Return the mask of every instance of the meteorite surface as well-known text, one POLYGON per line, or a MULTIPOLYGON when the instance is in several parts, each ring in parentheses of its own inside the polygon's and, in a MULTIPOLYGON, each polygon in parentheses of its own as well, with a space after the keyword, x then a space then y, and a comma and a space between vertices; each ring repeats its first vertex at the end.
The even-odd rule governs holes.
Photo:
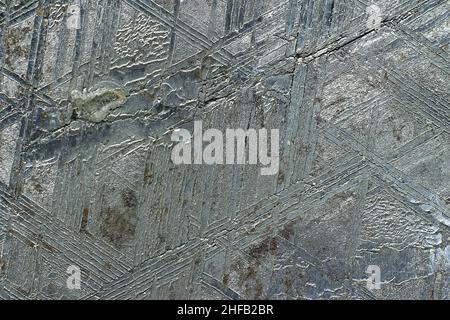
POLYGON ((0 0, 0 299, 450 299, 450 2, 441 0, 0 0))

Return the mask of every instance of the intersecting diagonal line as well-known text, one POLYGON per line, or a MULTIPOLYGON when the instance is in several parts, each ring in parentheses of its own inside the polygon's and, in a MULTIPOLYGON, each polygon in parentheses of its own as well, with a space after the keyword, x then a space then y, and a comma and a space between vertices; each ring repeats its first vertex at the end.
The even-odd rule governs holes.
MULTIPOLYGON (((19 23, 33 15, 39 4, 39 0, 35 0, 37 1, 32 1, 28 3, 27 3, 18 9, 12 12, 8 12, 8 20, 8 24, 13 25, 19 23)), ((0 18, 0 28, 7 21, 6 17, 2 18, 0 18)))
POLYGON ((132 262, 124 258, 122 254, 101 240, 90 241, 83 235, 72 231, 66 228, 62 222, 52 216, 52 214, 25 196, 14 197, 9 192, 6 186, 0 184, 0 201, 2 205, 7 207, 10 213, 9 232, 16 235, 21 235, 30 241, 34 243, 36 247, 41 248, 53 255, 64 255, 67 259, 66 263, 70 261, 90 272, 90 276, 95 288, 106 282, 111 281, 120 275, 127 273, 130 269, 132 262), (109 273, 97 266, 93 261, 102 261, 104 266, 106 262, 110 267, 109 273), (38 235, 45 235, 45 239, 40 239, 38 235))
MULTIPOLYGON (((268 199, 247 208, 237 214, 238 219, 226 221, 208 230, 204 235, 206 239, 220 236, 237 225, 244 229, 258 221, 263 221, 258 224, 258 228, 264 229, 265 224, 273 225, 273 221, 264 218, 270 217, 276 211, 279 216, 279 227, 295 219, 299 210, 309 210, 321 204, 323 200, 320 192, 312 193, 309 197, 304 195, 304 188, 293 184, 290 189, 274 195, 268 199), (302 198, 302 203, 298 200, 293 203, 288 201, 283 203, 283 199, 299 199, 302 198), (282 210, 280 206, 286 206, 282 210)), ((132 274, 127 274, 107 285, 94 296, 104 298, 125 297, 127 289, 131 287, 138 287, 143 288, 152 283, 161 270, 172 266, 175 261, 180 264, 186 266, 193 255, 204 250, 215 251, 208 246, 208 242, 195 239, 183 245, 160 256, 149 259, 136 267, 132 274), (164 259, 164 265, 160 263, 164 259)), ((353 141, 341 130, 335 127, 330 127, 325 130, 325 134, 330 134, 335 137, 338 132, 344 144, 366 157, 377 166, 386 169, 385 179, 391 179, 400 181, 405 178, 403 174, 390 165, 384 163, 380 157, 362 148, 357 141, 353 141)), ((366 167, 367 161, 360 161, 355 163, 351 163, 334 177, 340 177, 340 181, 357 177, 360 171, 366 167)), ((331 183, 330 187, 339 189, 339 184, 330 177, 329 180, 325 180, 316 188, 326 190, 328 194, 332 191, 326 187, 328 181, 331 183)), ((404 189, 404 185, 394 183, 393 187, 416 196, 417 189, 404 189)), ((241 245, 247 242, 251 243, 254 239, 248 238, 239 240, 241 245)), ((429 201, 434 200, 426 194, 421 193, 422 197, 429 201)), ((425 219, 430 218, 414 208, 415 212, 420 214, 425 219)), ((432 223, 440 225, 440 221, 431 218, 432 223)), ((206 281, 210 284, 215 282, 207 276, 206 281)), ((446 101, 442 101, 441 105, 446 106, 446 101)), ((375 170, 376 173, 385 170, 375 170)), ((447 232, 445 226, 443 230, 447 232)), ((233 293, 228 292, 233 297, 233 293)))

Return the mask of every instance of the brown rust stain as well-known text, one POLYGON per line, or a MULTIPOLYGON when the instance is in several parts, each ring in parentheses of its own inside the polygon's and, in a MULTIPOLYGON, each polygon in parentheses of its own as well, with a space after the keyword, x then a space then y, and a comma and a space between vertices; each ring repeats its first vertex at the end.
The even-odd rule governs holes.
POLYGON ((287 240, 288 239, 294 234, 294 223, 292 222, 285 226, 279 233, 280 237, 281 237, 287 240))
POLYGON ((137 211, 138 201, 136 192, 132 190, 122 190, 119 194, 121 201, 120 205, 109 206, 109 205, 102 209, 100 215, 100 232, 101 236, 110 242, 115 248, 120 249, 128 242, 133 239, 136 231, 137 219, 137 211))
POLYGON ((130 208, 135 208, 137 205, 137 197, 136 193, 132 190, 126 190, 121 193, 122 200, 124 204, 125 207, 130 208))
POLYGON ((223 284, 227 286, 230 282, 230 278, 232 274, 236 275, 237 279, 236 285, 241 289, 247 298, 252 299, 264 299, 264 283, 261 277, 258 273, 261 268, 261 266, 267 263, 267 258, 277 255, 279 246, 277 237, 273 236, 269 236, 261 242, 251 246, 248 250, 248 255, 252 258, 249 264, 245 263, 241 260, 235 261, 230 267, 231 273, 225 273, 222 280, 223 284))
POLYGON ((293 280, 291 278, 287 277, 283 279, 283 284, 286 290, 288 290, 292 288, 293 284, 293 280))
POLYGON ((272 255, 276 255, 278 247, 278 243, 276 237, 269 237, 260 243, 251 247, 249 251, 249 255, 253 258, 259 260, 263 258, 267 257, 268 254, 272 255))
POLYGON ((101 235, 112 243, 116 248, 120 248, 129 240, 134 236, 135 232, 136 225, 133 219, 133 213, 127 210, 123 211, 118 210, 114 208, 108 208, 102 212, 102 220, 100 228, 101 235))
POLYGON ((222 282, 225 286, 228 286, 230 278, 230 277, 229 273, 226 273, 223 275, 222 282))
POLYGON ((145 165, 144 174, 144 186, 147 186, 151 184, 153 180, 152 166, 151 164, 149 168, 149 165, 147 164, 145 165))
POLYGON ((29 53, 29 48, 23 48, 20 43, 24 40, 27 33, 31 31, 30 27, 27 26, 20 29, 11 29, 6 33, 5 38, 5 64, 9 66, 9 67, 13 67, 14 62, 12 59, 22 58, 26 58, 29 53))
POLYGON ((83 211, 81 223, 80 230, 81 232, 86 231, 87 223, 88 225, 89 210, 88 208, 84 208, 83 211))

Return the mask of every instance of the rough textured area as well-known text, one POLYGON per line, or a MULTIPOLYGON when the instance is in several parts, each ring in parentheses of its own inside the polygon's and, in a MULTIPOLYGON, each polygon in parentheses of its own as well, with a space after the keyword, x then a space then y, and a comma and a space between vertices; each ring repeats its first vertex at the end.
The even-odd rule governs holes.
POLYGON ((0 0, 0 299, 372 299, 450 299, 450 1, 444 0, 205 0, 0 0), (176 165, 172 164, 170 134, 174 128, 191 128, 196 119, 211 128, 278 128, 280 132, 280 169, 277 175, 261 176, 259 165, 176 165), (367 266, 378 265, 381 271, 381 289, 367 289, 367 266), (81 269, 81 289, 67 288, 67 268, 73 264, 81 269), (380 8, 381 23, 372 28, 369 6, 380 8))

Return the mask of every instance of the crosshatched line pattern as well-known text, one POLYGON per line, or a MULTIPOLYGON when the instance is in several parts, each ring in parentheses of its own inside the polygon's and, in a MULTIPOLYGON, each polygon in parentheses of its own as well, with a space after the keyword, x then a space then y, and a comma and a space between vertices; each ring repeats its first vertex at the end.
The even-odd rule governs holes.
POLYGON ((0 2, 0 299, 450 299, 450 3, 446 0, 38 0, 4 0, 0 2), (192 130, 195 120, 224 132, 228 128, 280 129, 280 167, 277 175, 260 175, 261 165, 175 165, 171 160, 171 133, 175 127, 192 130), (380 267, 380 289, 367 288, 368 266, 380 267), (67 287, 69 265, 81 269, 80 289, 67 287))

